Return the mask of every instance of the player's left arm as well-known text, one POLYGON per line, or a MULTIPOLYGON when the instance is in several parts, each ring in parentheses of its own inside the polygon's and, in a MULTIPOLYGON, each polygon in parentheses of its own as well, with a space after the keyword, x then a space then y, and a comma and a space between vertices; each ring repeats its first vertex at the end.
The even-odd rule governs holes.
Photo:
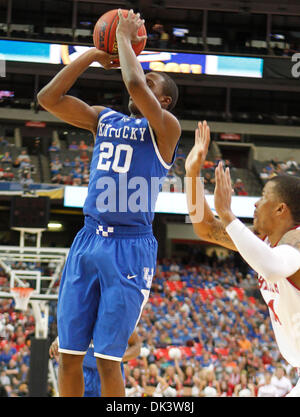
POLYGON ((139 356, 141 348, 141 341, 139 336, 136 330, 134 330, 128 341, 128 346, 123 357, 122 361, 125 362, 126 362, 139 356))
POLYGON ((166 110, 162 109, 161 104, 148 86, 144 72, 141 65, 138 60, 132 47, 131 42, 139 42, 142 38, 137 35, 137 31, 144 22, 138 14, 134 15, 133 11, 129 11, 128 17, 124 18, 121 11, 119 11, 119 23, 116 34, 118 45, 118 52, 123 80, 130 95, 141 113, 149 122, 155 133, 158 146, 161 155, 165 162, 171 163, 175 148, 181 133, 181 127, 176 117, 166 110))

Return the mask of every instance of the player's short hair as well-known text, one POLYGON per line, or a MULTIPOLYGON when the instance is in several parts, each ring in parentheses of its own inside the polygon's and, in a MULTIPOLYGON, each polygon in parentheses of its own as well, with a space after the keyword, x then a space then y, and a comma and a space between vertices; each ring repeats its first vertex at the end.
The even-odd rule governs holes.
POLYGON ((300 178, 286 174, 271 178, 268 182, 272 182, 275 183, 275 191, 278 196, 289 208, 292 216, 295 223, 300 224, 300 178))
POLYGON ((164 80, 163 94, 170 96, 172 100, 170 104, 167 109, 167 110, 171 111, 175 106, 177 104, 179 93, 178 88, 176 84, 172 78, 167 74, 164 72, 159 72, 160 75, 164 80))

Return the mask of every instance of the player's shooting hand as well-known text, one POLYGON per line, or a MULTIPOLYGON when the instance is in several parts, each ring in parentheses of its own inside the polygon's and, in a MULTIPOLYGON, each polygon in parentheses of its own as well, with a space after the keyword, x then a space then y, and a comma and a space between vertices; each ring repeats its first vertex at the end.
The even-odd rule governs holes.
POLYGON ((195 132, 195 142, 193 147, 186 159, 185 166, 186 172, 188 176, 192 174, 196 176, 198 175, 205 160, 207 154, 210 141, 210 129, 206 121, 202 122, 198 122, 198 126, 195 132))
POLYGON ((55 358, 55 359, 58 363, 59 359, 58 346, 58 342, 57 337, 52 343, 49 349, 49 354, 50 358, 55 358))
POLYGON ((99 50, 96 48, 91 48, 91 52, 93 55, 93 60, 94 62, 98 62, 102 65, 104 69, 108 70, 109 69, 116 68, 120 66, 118 62, 115 61, 119 58, 117 54, 108 54, 107 52, 99 50))
POLYGON ((215 209, 220 219, 223 223, 226 226, 234 220, 235 218, 231 210, 232 187, 231 180, 230 172, 228 167, 224 172, 223 168, 223 164, 221 160, 215 170, 215 182, 214 201, 215 209))
POLYGON ((140 17, 140 13, 134 14, 132 8, 128 13, 127 18, 123 16, 121 9, 118 9, 119 22, 117 28, 116 32, 117 38, 121 36, 121 37, 125 37, 129 39, 131 43, 139 43, 147 38, 147 36, 139 36, 138 33, 139 28, 143 25, 145 21, 140 17))

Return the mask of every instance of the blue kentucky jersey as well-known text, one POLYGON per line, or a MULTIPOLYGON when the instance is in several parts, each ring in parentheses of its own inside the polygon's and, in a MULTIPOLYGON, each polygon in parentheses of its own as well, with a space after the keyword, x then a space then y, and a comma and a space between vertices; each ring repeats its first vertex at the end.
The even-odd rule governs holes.
POLYGON ((97 133, 90 169, 90 177, 87 196, 83 210, 84 214, 92 217, 100 224, 116 226, 120 225, 129 226, 150 225, 153 220, 156 200, 167 173, 171 166, 163 161, 157 146, 154 134, 146 118, 133 118, 107 108, 99 114, 97 133))

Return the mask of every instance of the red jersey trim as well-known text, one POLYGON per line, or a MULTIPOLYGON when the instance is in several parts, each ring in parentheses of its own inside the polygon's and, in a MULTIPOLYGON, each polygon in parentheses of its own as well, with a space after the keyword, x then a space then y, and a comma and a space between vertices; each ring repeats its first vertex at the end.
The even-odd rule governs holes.
POLYGON ((292 282, 290 278, 287 278, 287 279, 290 283, 292 285, 299 291, 300 291, 300 289, 297 285, 292 282))
MULTIPOLYGON (((300 227, 300 225, 296 225, 298 226, 294 226, 293 228, 289 229, 289 231, 294 230, 300 227)), ((273 247, 276 247, 281 239, 281 237, 277 242, 273 247)))

